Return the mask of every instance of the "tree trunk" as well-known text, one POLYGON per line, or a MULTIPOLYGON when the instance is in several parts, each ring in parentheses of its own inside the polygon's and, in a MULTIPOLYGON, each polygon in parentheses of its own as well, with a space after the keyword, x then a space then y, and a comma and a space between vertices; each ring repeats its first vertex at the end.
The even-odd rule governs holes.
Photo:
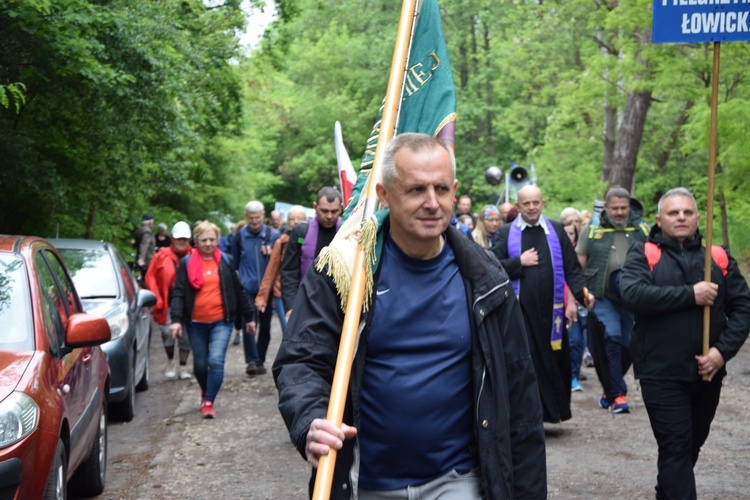
POLYGON ((493 128, 494 118, 494 114, 493 110, 494 104, 494 91, 491 78, 488 75, 492 74, 490 66, 490 33, 487 23, 483 22, 484 33, 483 34, 484 41, 483 50, 484 50, 483 59, 487 67, 485 79, 486 103, 486 127, 485 134, 488 147, 488 153, 492 159, 496 157, 496 144, 494 138, 494 132, 493 128))
POLYGON ((86 221, 84 239, 93 239, 93 231, 95 219, 96 211, 96 206, 92 203, 89 208, 88 216, 86 221))
POLYGON ((601 181, 607 181, 611 174, 614 162, 614 152, 616 144, 616 134, 617 110, 608 104, 606 104, 604 110, 604 132, 603 145, 604 149, 602 174, 601 181))
POLYGON ((657 169, 660 174, 664 174, 665 172, 666 165, 679 139, 682 127, 684 126, 687 121, 689 112, 693 106, 694 102, 690 100, 685 103, 683 111, 679 118, 677 123, 671 134, 669 143, 663 149, 657 160, 657 169))
MULTIPOLYGON (((727 204, 723 184, 719 182, 716 188, 716 193, 718 198, 720 215, 720 220, 722 239, 723 245, 729 248, 730 246, 728 227, 727 204)), ((715 175, 717 178, 722 171, 721 164, 717 163, 715 170, 715 175)))
POLYGON ((652 100, 650 91, 643 91, 629 94, 618 136, 614 151, 612 169, 609 175, 609 186, 618 185, 633 192, 634 184, 634 176, 640 144, 648 111, 652 100))

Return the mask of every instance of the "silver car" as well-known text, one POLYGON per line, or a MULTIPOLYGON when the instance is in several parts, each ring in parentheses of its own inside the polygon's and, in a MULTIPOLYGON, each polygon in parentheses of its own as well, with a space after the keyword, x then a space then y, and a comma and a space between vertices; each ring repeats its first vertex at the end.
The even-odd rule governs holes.
POLYGON ((149 383, 149 361, 148 357, 150 340, 151 308, 157 302, 153 292, 140 288, 132 272, 121 254, 113 244, 101 241, 78 239, 50 239, 51 243, 58 249, 66 264, 78 292, 85 311, 105 317, 110 325, 112 335, 110 341, 102 345, 110 366, 111 380, 109 395, 109 416, 114 420, 131 421, 135 413, 135 390, 147 390, 149 383))

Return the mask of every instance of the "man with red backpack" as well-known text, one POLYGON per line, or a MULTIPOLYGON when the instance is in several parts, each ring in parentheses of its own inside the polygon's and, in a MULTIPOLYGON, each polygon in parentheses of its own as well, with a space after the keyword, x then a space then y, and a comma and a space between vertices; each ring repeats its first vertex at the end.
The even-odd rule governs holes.
POLYGON ((623 305, 635 313, 635 324, 630 341, 635 377, 640 380, 642 396, 659 449, 656 498, 695 499, 696 491, 693 468, 707 436, 719 402, 722 382, 726 372, 725 363, 739 351, 750 331, 750 290, 734 259, 723 249, 712 249, 711 281, 704 281, 705 252, 698 229, 699 216, 695 199, 686 188, 675 188, 664 194, 659 202, 655 226, 651 229, 647 243, 636 243, 627 254, 620 283, 623 305), (710 348, 707 354, 702 355, 704 306, 710 306, 710 348))

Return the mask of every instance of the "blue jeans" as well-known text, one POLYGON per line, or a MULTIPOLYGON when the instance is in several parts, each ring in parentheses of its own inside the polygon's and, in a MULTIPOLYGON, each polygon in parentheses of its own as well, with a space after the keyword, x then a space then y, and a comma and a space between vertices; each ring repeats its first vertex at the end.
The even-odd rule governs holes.
MULTIPOLYGON (((627 394, 627 387, 623 376, 630 366, 623 366, 623 354, 629 360, 629 341, 634 322, 634 316, 632 312, 628 311, 620 305, 606 298, 597 298, 594 307, 595 314, 605 327, 605 350, 609 366, 610 377, 609 386, 606 390, 607 395, 612 402, 616 396, 627 394)), ((606 381, 602 381, 603 386, 606 381)))
POLYGON ((286 327, 285 310, 283 305, 283 301, 281 297, 274 297, 273 306, 280 323, 281 327, 282 333, 285 331, 286 327))
POLYGON ((225 358, 233 327, 232 323, 223 320, 209 323, 190 322, 188 329, 188 335, 193 355, 194 374, 204 394, 204 400, 213 402, 223 382, 225 358))

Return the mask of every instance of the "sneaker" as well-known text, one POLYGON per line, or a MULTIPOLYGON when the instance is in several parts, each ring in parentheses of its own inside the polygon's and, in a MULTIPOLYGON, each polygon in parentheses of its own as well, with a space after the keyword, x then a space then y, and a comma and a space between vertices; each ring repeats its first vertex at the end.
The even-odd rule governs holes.
POLYGON ((583 386, 582 386, 577 378, 573 378, 572 381, 571 386, 571 390, 572 392, 576 392, 583 391, 583 386))
POLYGON ((583 360, 584 366, 589 367, 594 367, 594 361, 592 356, 589 351, 584 354, 583 360))
POLYGON ((267 371, 263 364, 257 363, 256 364, 256 372, 258 375, 262 375, 267 373, 267 371))
POLYGON ((203 418, 211 419, 216 417, 216 413, 214 407, 213 402, 209 401, 203 401, 201 407, 201 411, 203 418))
POLYGON ((620 395, 615 398, 615 402, 612 406, 612 413, 629 413, 629 407, 625 395, 620 395))
POLYGON ((587 375, 583 372, 581 372, 578 377, 579 381, 586 381, 588 379, 587 375))
POLYGON ((257 368, 257 364, 255 362, 251 362, 246 364, 246 374, 249 376, 254 376, 258 374, 257 368))
POLYGON ((599 404, 600 408, 605 409, 609 409, 610 406, 608 400, 607 400, 605 395, 602 395, 599 401, 599 404))
POLYGON ((235 333, 235 335, 232 343, 234 344, 232 345, 240 345, 241 343, 241 339, 242 335, 240 330, 236 330, 235 333))
POLYGON ((179 372, 179 379, 184 380, 186 380, 191 378, 191 374, 189 370, 188 369, 187 365, 180 365, 179 372))
POLYGON ((177 378, 176 365, 176 361, 173 359, 169 360, 168 359, 168 364, 165 373, 165 377, 170 380, 173 380, 177 378))

